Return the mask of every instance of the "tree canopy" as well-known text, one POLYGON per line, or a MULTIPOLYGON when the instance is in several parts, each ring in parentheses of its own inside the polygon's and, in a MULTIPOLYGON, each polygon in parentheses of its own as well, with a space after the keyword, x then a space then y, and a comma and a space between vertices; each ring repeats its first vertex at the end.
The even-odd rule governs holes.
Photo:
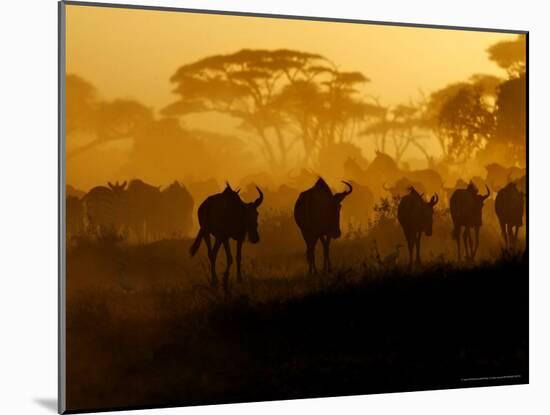
POLYGON ((289 150, 297 143, 301 143, 304 161, 308 161, 312 153, 322 146, 345 138, 354 124, 358 122, 370 108, 357 98, 360 86, 370 80, 359 72, 341 72, 322 55, 286 49, 272 50, 256 50, 244 49, 232 54, 211 56, 180 67, 170 80, 177 85, 173 92, 179 96, 177 101, 163 109, 165 115, 187 115, 192 113, 212 111, 227 114, 241 121, 241 126, 254 134, 258 146, 273 169, 287 168, 289 150))
POLYGON ((491 59, 501 67, 507 71, 510 77, 515 77, 519 76, 523 73, 525 73, 526 57, 526 41, 524 35, 519 35, 514 41, 502 41, 495 44, 488 48, 489 59, 491 59))
POLYGON ((153 120, 153 111, 136 101, 125 99, 116 99, 112 101, 104 101, 97 96, 96 89, 90 83, 75 75, 67 75, 66 82, 67 98, 67 118, 66 131, 68 135, 79 131, 90 133, 95 137, 90 141, 72 150, 67 156, 71 158, 102 144, 122 139, 134 137, 140 128, 153 120))

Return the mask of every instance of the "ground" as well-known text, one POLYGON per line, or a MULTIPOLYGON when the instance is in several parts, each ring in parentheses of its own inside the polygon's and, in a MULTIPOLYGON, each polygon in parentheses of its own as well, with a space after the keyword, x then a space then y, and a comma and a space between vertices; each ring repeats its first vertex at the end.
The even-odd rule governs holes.
POLYGON ((526 254, 506 255, 497 260, 458 265, 443 259, 436 259, 411 272, 400 266, 385 268, 368 264, 340 264, 334 273, 311 276, 294 273, 277 276, 252 261, 246 262, 245 282, 240 285, 233 280, 229 294, 208 289, 205 257, 190 259, 187 253, 191 240, 172 240, 137 246, 126 246, 117 242, 83 243, 71 249, 68 258, 67 349, 67 386, 68 408, 75 410, 205 404, 478 386, 528 382, 528 279, 526 254))

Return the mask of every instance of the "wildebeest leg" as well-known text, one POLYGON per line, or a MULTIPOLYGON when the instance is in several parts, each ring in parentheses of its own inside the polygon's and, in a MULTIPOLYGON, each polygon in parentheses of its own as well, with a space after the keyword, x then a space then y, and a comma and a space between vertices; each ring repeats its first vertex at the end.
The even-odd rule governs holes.
POLYGON ((327 247, 326 248, 327 264, 327 268, 328 272, 331 272, 332 270, 331 262, 330 257, 330 246, 331 238, 327 236, 327 240, 326 243, 327 247))
POLYGON ((472 234, 472 232, 476 232, 471 228, 468 228, 468 239, 469 247, 470 259, 473 260, 475 255, 474 246, 474 240, 472 234))
POLYGON ((323 260, 324 258, 323 267, 324 272, 330 272, 331 270, 330 255, 329 251, 330 243, 330 237, 326 236, 321 236, 321 240, 323 247, 323 260))
POLYGON ((309 268, 309 274, 312 274, 317 272, 316 266, 315 263, 315 247, 317 242, 317 238, 315 238, 306 241, 306 256, 309 268))
POLYGON ((464 243, 464 254, 466 258, 466 259, 470 259, 472 252, 470 249, 470 239, 471 241, 470 232, 470 227, 468 226, 464 226, 464 234, 462 240, 464 243))
POLYGON ((514 238, 513 236, 514 249, 517 246, 518 242, 518 238, 519 226, 517 225, 515 225, 514 238))
POLYGON ((237 280, 238 282, 242 282, 241 266, 242 250, 243 241, 238 239, 237 243, 236 252, 237 280))
POLYGON ((459 225, 455 226, 457 227, 456 237, 457 249, 458 261, 461 261, 461 242, 460 242, 462 227, 459 225))
POLYGON ((211 242, 210 235, 209 233, 206 233, 203 238, 204 241, 207 247, 208 257, 210 258, 212 254, 212 246, 211 242))
POLYGON ((499 220, 500 227, 501 229, 501 233, 504 240, 505 248, 505 250, 508 250, 508 241, 506 225, 504 222, 499 220))
POLYGON ((209 257, 211 265, 211 287, 214 288, 217 286, 216 263, 217 255, 220 247, 221 245, 221 240, 217 238, 216 237, 214 244, 214 245, 210 253, 209 257))
POLYGON ((326 245, 326 241, 325 236, 321 236, 320 239, 321 245, 322 243, 323 255, 323 264, 322 268, 323 272, 327 272, 327 260, 326 245))
POLYGON ((226 255, 226 268, 224 273, 224 277, 223 281, 224 291, 227 292, 228 288, 228 284, 231 265, 232 267, 233 259, 231 253, 230 242, 229 244, 229 239, 223 239, 222 243, 224 247, 226 255))
POLYGON ((479 235, 480 227, 478 226, 476 226, 474 231, 475 233, 475 243, 472 255, 472 259, 475 258, 479 245, 479 235))
POLYGON ((511 251, 513 250, 513 234, 512 225, 508 223, 505 226, 506 230, 507 240, 508 241, 507 245, 507 249, 511 251))
POLYGON ((321 245, 322 243, 323 255, 323 266, 322 268, 323 272, 327 272, 327 262, 326 245, 326 241, 325 236, 321 236, 320 239, 321 245))
POLYGON ((474 254, 474 247, 472 235, 472 231, 471 227, 467 227, 467 240, 469 251, 469 259, 472 260, 473 260, 474 254))
POLYGON ((413 257, 414 243, 415 243, 414 239, 414 235, 412 235, 406 234, 406 238, 408 247, 409 255, 409 259, 408 268, 411 269, 413 262, 413 257))
POLYGON ((422 232, 418 232, 415 239, 416 239, 415 243, 416 247, 416 264, 419 265, 421 264, 420 251, 421 233, 422 232))

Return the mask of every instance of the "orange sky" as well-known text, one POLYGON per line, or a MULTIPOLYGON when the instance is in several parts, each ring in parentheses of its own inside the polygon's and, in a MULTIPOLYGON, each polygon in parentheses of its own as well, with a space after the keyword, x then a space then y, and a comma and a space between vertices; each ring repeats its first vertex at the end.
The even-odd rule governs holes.
MULTIPOLYGON (((363 95, 378 98, 384 106, 419 100, 421 91, 427 94, 454 82, 467 80, 472 74, 482 73, 505 77, 506 72, 489 60, 485 50, 500 40, 513 40, 516 35, 511 34, 359 24, 234 16, 74 5, 67 5, 66 10, 66 41, 67 73, 75 73, 93 84, 102 99, 133 98, 158 111, 179 98, 171 92, 175 86, 168 81, 180 66, 211 55, 232 53, 244 48, 255 49, 274 49, 285 48, 321 54, 333 62, 343 71, 360 71, 371 80, 362 91, 363 95)), ((117 177, 127 160, 133 141, 127 140, 103 146, 94 152, 70 161, 67 169, 69 181, 83 188, 117 177)), ((199 128, 240 137, 248 134, 238 127, 240 121, 217 113, 189 116, 185 118, 186 127, 199 128)), ((425 156, 413 146, 402 158, 418 168, 425 164, 425 156)), ((374 141, 361 139, 355 141, 368 161, 374 157, 374 141)), ((423 147, 437 157, 441 150, 436 140, 428 138, 423 147)), ((79 146, 91 138, 73 136, 68 146, 79 146)), ((258 157, 249 158, 250 162, 260 163, 264 160, 258 152, 258 157)), ((253 146, 247 150, 256 155, 257 148, 253 146)))
POLYGON ((126 97, 137 99, 158 109, 174 101, 169 78, 179 66, 213 54, 234 52, 242 48, 289 48, 322 54, 339 65, 342 70, 359 70, 373 81, 365 88, 365 93, 380 98, 382 104, 394 104, 418 97, 418 89, 429 92, 454 81, 464 80, 473 73, 487 73, 503 76, 505 72, 487 59, 486 48, 500 40, 511 40, 515 35, 505 34, 328 22, 320 22, 202 14, 68 5, 67 10, 67 72, 79 74, 94 84, 104 98, 126 97))

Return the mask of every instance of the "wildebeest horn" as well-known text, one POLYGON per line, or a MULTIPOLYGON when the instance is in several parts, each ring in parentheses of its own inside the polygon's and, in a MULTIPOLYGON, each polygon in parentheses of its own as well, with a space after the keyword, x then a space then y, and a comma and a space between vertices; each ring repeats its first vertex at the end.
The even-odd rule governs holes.
POLYGON ((348 195, 353 191, 353 188, 351 184, 345 181, 341 181, 347 186, 347 189, 343 192, 334 194, 334 199, 335 199, 337 203, 339 203, 348 195))
POLYGON ((228 181, 226 181, 226 188, 228 188, 229 190, 233 190, 232 189, 228 181))
POLYGON ((350 194, 353 190, 353 186, 348 182, 346 181, 342 181, 342 183, 344 183, 348 188, 349 189, 345 191, 346 195, 350 194))
POLYGON ((114 187, 114 186, 109 180, 108 185, 112 190, 114 187))
POLYGON ((119 186, 123 189, 126 187, 127 183, 127 181, 125 181, 119 186))
POLYGON ((389 188, 386 187, 385 183, 383 183, 382 188, 387 191, 392 192, 392 188, 391 187, 389 188))
POLYGON ((439 197, 437 193, 434 193, 434 194, 430 200, 429 204, 432 206, 434 206, 438 203, 439 199, 439 197))
POLYGON ((264 197, 263 193, 259 187, 257 185, 256 188, 259 194, 259 196, 253 203, 253 204, 256 208, 260 206, 263 201, 264 197))
POLYGON ((482 200, 484 200, 488 198, 491 194, 491 192, 488 186, 489 185, 486 185, 487 193, 486 195, 482 196, 482 200))

